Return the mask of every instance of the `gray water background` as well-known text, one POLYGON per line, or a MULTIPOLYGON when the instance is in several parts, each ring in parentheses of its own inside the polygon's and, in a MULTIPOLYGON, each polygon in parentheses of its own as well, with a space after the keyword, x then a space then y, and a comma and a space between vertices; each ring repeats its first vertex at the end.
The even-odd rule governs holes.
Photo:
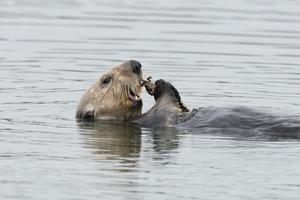
MULTIPOLYGON (((229 0, 223 1, 189 0, 185 1, 173 0, 112 1, 88 0, 0 0, 0 199, 173 199, 300 199, 300 144, 298 139, 282 139, 274 140, 238 137, 225 134, 205 134, 178 129, 149 129, 120 124, 78 124, 74 118, 76 105, 83 92, 95 79, 112 66, 129 59, 139 60, 143 65, 144 74, 170 81, 179 91, 188 108, 209 107, 244 106, 279 116, 298 117, 300 112, 300 1, 292 0, 229 0)), ((144 112, 154 104, 153 100, 144 92, 144 112)))

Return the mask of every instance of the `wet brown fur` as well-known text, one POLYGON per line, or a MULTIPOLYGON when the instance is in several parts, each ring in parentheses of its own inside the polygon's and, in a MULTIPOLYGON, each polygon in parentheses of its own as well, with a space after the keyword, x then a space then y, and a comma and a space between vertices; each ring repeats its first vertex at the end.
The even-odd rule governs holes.
POLYGON ((134 74, 130 65, 130 61, 128 61, 114 67, 109 71, 104 74, 85 92, 80 101, 77 107, 76 117, 80 119, 86 119, 84 118, 95 119, 120 119, 129 120, 138 116, 141 114, 142 106, 142 101, 140 101, 136 104, 132 102, 129 98, 130 90, 138 96, 140 96, 142 87, 141 84, 141 80, 142 72, 140 75, 134 74))

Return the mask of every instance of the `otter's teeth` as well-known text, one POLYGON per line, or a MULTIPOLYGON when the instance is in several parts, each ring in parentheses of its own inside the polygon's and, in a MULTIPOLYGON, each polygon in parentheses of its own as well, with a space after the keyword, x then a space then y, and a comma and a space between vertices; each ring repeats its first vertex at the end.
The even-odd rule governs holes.
POLYGON ((131 92, 133 96, 138 97, 139 97, 138 92, 134 89, 132 89, 131 92))
POLYGON ((128 99, 132 99, 130 100, 134 101, 136 97, 134 92, 130 89, 128 97, 130 98, 128 99))
POLYGON ((141 99, 140 94, 141 94, 141 90, 138 86, 137 88, 133 87, 134 88, 128 87, 128 98, 132 101, 134 102, 139 100, 141 99))

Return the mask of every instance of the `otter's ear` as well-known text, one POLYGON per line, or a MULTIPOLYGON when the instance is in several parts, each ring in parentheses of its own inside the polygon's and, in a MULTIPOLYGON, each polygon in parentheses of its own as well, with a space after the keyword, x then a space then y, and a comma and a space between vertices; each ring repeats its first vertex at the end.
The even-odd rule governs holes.
POLYGON ((94 110, 90 110, 83 112, 84 111, 79 111, 76 113, 76 117, 77 119, 86 120, 90 120, 94 119, 94 110))
POLYGON ((82 119, 86 120, 90 120, 94 119, 94 112, 96 111, 92 110, 88 110, 90 111, 86 111, 84 114, 83 112, 82 119))
POLYGON ((84 112, 83 119, 90 119, 94 118, 94 113, 96 112, 94 110, 91 110, 87 111, 85 114, 84 112))

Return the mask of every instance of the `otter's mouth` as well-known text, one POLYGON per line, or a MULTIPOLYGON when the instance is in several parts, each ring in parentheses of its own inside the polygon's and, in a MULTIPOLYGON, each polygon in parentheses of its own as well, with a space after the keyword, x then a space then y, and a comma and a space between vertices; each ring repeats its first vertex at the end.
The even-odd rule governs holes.
POLYGON ((129 90, 128 95, 128 99, 134 104, 132 105, 137 105, 141 100, 140 93, 137 91, 130 89, 129 90))

